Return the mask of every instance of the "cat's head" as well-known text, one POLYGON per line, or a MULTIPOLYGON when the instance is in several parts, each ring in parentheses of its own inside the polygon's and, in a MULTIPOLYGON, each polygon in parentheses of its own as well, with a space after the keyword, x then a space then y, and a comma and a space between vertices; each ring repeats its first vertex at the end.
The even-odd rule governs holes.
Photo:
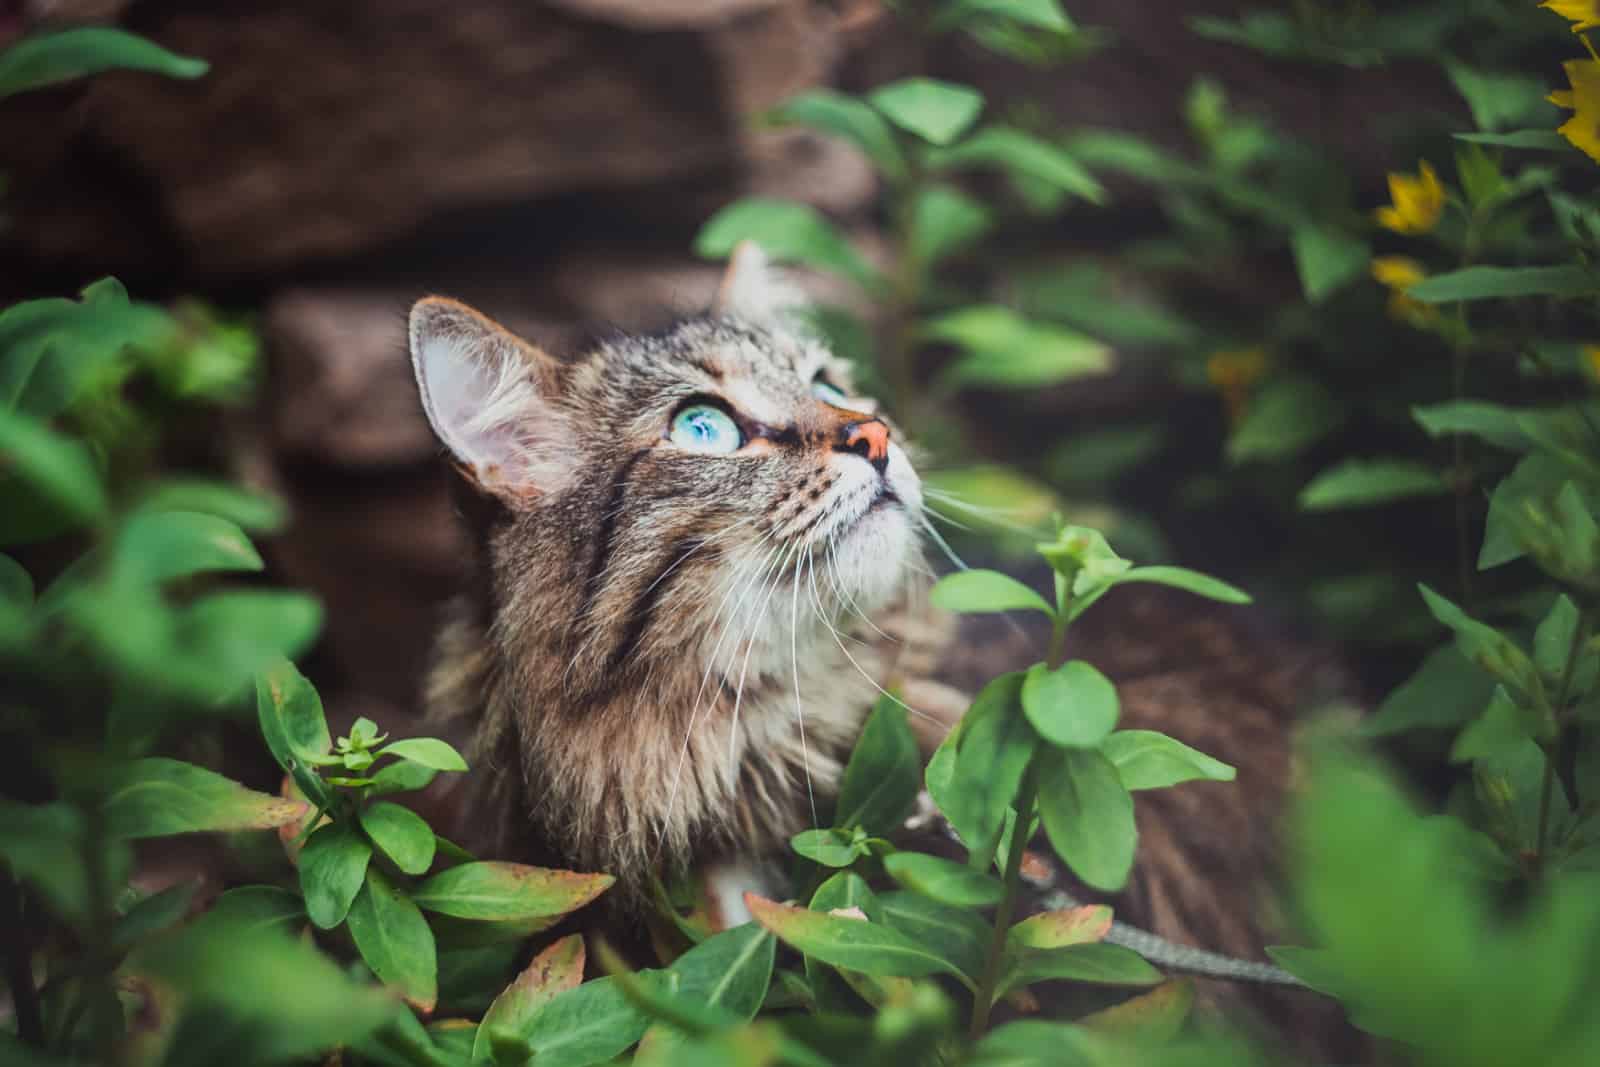
POLYGON ((412 357, 427 418, 462 472, 508 511, 512 525, 543 539, 514 570, 526 593, 501 600, 538 605, 549 584, 564 582, 569 625, 593 668, 622 668, 644 646, 676 645, 703 635, 701 655, 725 664, 752 644, 790 660, 790 643, 814 637, 814 623, 878 609, 901 591, 916 564, 922 505, 920 482, 894 429, 872 400, 855 393, 848 365, 783 316, 789 294, 772 279, 759 249, 746 245, 736 254, 711 312, 658 334, 613 339, 572 361, 557 360, 464 305, 438 297, 420 300, 409 317, 412 357))

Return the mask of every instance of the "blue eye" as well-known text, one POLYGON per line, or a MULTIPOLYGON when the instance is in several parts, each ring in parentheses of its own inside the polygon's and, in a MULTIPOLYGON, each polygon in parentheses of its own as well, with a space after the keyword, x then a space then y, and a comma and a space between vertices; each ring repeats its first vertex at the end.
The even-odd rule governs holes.
POLYGON ((672 443, 687 450, 713 454, 729 454, 739 449, 743 443, 743 435, 734 421, 725 411, 711 405, 697 404, 683 409, 673 419, 668 437, 672 443))
POLYGON ((811 390, 814 396, 833 406, 840 407, 848 407, 848 398, 842 391, 821 377, 817 377, 811 384, 811 390))

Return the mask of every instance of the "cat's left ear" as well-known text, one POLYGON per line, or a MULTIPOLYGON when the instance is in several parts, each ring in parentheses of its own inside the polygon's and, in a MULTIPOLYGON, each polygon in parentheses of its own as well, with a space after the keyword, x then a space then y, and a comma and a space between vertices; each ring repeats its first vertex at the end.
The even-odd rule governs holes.
POLYGON ((514 506, 528 502, 558 486, 573 469, 572 438, 567 417, 556 401, 562 387, 559 365, 549 355, 468 306, 447 298, 427 297, 414 304, 409 317, 410 350, 422 404, 433 430, 464 472, 483 488, 514 506))
POLYGON ((744 240, 734 248, 712 304, 711 313, 757 323, 770 321, 806 306, 808 302, 801 290, 774 268, 765 252, 754 241, 744 240))

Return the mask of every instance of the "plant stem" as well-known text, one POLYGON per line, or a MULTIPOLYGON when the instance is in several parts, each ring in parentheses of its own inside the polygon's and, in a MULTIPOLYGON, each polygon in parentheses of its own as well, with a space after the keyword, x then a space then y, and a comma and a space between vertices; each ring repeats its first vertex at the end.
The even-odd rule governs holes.
POLYGON ((1536 871, 1542 872, 1549 841, 1550 813, 1556 777, 1556 749, 1564 725, 1564 717, 1581 648, 1588 641, 1592 627, 1591 615, 1586 610, 1580 613, 1579 621, 1570 642, 1555 702, 1551 710, 1556 734, 1556 742, 1539 745, 1545 756, 1535 846, 1536 871))
POLYGON ((1016 802, 1017 819, 1014 828, 1004 876, 1004 892, 996 911, 994 924, 983 973, 976 992, 969 1034, 975 1041, 986 1031, 993 1000, 1001 977, 1000 970, 1004 957, 1006 940, 1019 891, 1021 862, 1027 844, 1028 830, 1033 820, 1036 791, 1035 768, 1030 764, 1020 784, 1016 802))
POLYGON ((34 979, 30 952, 24 920, 24 899, 21 887, 9 871, 0 875, 0 925, 6 932, 5 962, 7 978, 11 993, 18 1035, 25 1044, 42 1049, 44 1045, 43 1020, 34 979))

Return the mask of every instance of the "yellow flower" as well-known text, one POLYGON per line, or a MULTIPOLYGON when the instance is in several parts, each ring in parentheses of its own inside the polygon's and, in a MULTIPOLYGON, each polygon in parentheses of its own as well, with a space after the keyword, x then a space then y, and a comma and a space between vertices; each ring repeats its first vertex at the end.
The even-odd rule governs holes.
POLYGON ((1437 308, 1408 296, 1406 290, 1428 277, 1421 263, 1413 259, 1401 256, 1375 257, 1371 263, 1371 273, 1376 280, 1390 290, 1388 310, 1391 317, 1417 327, 1425 326, 1437 317, 1437 308))
POLYGON ((1573 22, 1572 31, 1578 33, 1590 29, 1600 27, 1600 0, 1546 0, 1538 6, 1548 9, 1573 22))
POLYGON ((1596 161, 1600 161, 1600 60, 1570 60, 1563 64, 1571 89, 1552 92, 1547 99, 1558 106, 1574 110, 1574 115, 1556 131, 1596 161))
POLYGON ((1385 227, 1401 234, 1419 234, 1427 232, 1436 226, 1442 213, 1445 199, 1445 191, 1432 166, 1426 161, 1421 161, 1418 177, 1414 178, 1403 174, 1388 174, 1388 183, 1393 205, 1378 208, 1375 212, 1376 220, 1385 227))
POLYGON ((1590 344, 1580 346, 1579 354, 1582 364, 1588 371, 1592 379, 1600 382, 1600 345, 1590 344))
POLYGON ((1237 425, 1244 415, 1252 387, 1265 375, 1269 360, 1266 352, 1260 345, 1247 348, 1224 350, 1211 354, 1206 363, 1207 378, 1222 394, 1230 424, 1237 425))

